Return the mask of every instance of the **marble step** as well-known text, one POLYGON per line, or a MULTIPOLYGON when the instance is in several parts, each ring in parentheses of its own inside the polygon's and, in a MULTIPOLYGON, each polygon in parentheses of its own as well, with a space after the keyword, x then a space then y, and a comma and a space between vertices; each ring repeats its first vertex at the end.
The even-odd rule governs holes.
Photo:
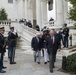
POLYGON ((76 48, 73 48, 68 50, 66 49, 62 50, 57 52, 57 56, 61 58, 63 57, 61 56, 66 56, 66 57, 72 54, 76 53, 76 48))

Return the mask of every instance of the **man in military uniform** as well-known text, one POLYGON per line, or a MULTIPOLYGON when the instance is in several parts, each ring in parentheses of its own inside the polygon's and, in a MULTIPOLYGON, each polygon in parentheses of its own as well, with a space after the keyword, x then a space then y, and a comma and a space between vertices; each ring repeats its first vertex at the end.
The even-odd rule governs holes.
POLYGON ((63 43, 64 47, 68 47, 68 43, 69 31, 69 27, 68 29, 67 24, 64 24, 63 35, 64 39, 63 37, 63 43))
POLYGON ((12 27, 11 26, 10 31, 8 35, 8 49, 9 53, 8 51, 10 59, 10 64, 16 64, 16 62, 14 62, 15 54, 16 41, 16 39, 18 36, 16 32, 14 32, 14 27, 12 27))
POLYGON ((0 30, 0 73, 5 73, 7 71, 1 70, 7 68, 3 66, 3 61, 5 50, 6 46, 4 36, 3 37, 4 31, 4 27, 1 27, 0 30))

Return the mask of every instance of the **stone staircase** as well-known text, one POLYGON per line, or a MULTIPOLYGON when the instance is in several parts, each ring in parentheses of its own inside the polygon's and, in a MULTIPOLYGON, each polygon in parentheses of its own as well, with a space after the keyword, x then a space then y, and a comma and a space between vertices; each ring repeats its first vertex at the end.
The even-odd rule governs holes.
POLYGON ((60 60, 61 59, 62 59, 63 56, 67 56, 66 57, 72 54, 76 53, 76 45, 72 46, 69 46, 69 48, 63 48, 59 51, 58 49, 57 56, 60 60))
POLYGON ((18 43, 17 44, 17 48, 25 49, 26 50, 31 48, 31 43, 32 37, 34 37, 36 35, 37 31, 33 29, 23 25, 24 24, 20 24, 22 27, 22 31, 20 35, 20 39, 19 37, 17 41, 18 43))
MULTIPOLYGON (((19 49, 24 50, 29 52, 31 49, 31 41, 32 37, 34 37, 36 35, 37 31, 24 25, 25 24, 20 24, 17 22, 12 22, 11 25, 3 25, 2 24, 0 25, 5 27, 5 35, 7 38, 7 34, 9 30, 9 28, 10 26, 14 26, 16 31, 17 31, 19 36, 17 42, 17 49, 19 49)), ((61 59, 62 59, 62 56, 65 55, 67 56, 76 52, 76 46, 71 46, 73 47, 69 47, 68 49, 65 48, 64 50, 64 48, 60 50, 62 51, 58 51, 57 56, 58 57, 61 59)), ((69 32, 73 34, 75 31, 76 30, 72 30, 69 32)), ((76 37, 76 36, 72 35, 75 36, 73 38, 73 42, 75 42, 76 40, 75 41, 76 37)), ((75 43, 72 44, 75 45, 75 43)))
POLYGON ((5 32, 4 36, 7 37, 8 35, 8 33, 10 29, 8 28, 13 27, 14 27, 15 31, 17 32, 19 37, 18 36, 17 44, 17 48, 22 49, 28 49, 26 48, 30 49, 31 47, 31 41, 32 37, 34 37, 36 35, 37 31, 24 25, 25 24, 14 21, 11 21, 11 23, 8 21, 1 21, 0 24, 0 26, 4 26, 5 28, 5 32))

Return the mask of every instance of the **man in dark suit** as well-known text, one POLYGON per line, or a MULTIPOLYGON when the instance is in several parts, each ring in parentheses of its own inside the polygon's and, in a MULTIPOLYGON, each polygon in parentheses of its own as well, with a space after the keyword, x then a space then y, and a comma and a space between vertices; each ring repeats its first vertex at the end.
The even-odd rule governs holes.
POLYGON ((38 52, 38 64, 40 64, 41 54, 41 44, 40 33, 37 33, 35 37, 32 38, 31 45, 32 49, 34 52, 34 62, 36 62, 37 54, 38 52))
POLYGON ((54 64, 56 57, 57 50, 60 44, 59 38, 57 34, 56 34, 54 29, 53 29, 48 33, 51 34, 47 37, 46 41, 46 45, 47 49, 46 49, 49 55, 49 62, 50 72, 53 73, 54 64))
POLYGON ((68 43, 69 31, 69 27, 68 29, 67 24, 64 24, 63 35, 64 39, 63 37, 63 43, 64 47, 68 47, 68 43))
POLYGON ((7 68, 3 66, 3 61, 5 50, 6 46, 4 36, 3 37, 4 31, 4 27, 1 27, 0 30, 0 73, 5 73, 7 71, 1 70, 7 68))
POLYGON ((58 33, 60 41, 60 44, 59 49, 61 49, 61 42, 63 45, 63 29, 61 27, 58 33))
POLYGON ((9 55, 10 59, 10 64, 16 64, 16 62, 14 62, 15 54, 16 41, 17 36, 18 37, 17 33, 14 32, 14 27, 12 27, 11 26, 10 31, 8 35, 8 51, 10 52, 8 52, 10 56, 9 55))

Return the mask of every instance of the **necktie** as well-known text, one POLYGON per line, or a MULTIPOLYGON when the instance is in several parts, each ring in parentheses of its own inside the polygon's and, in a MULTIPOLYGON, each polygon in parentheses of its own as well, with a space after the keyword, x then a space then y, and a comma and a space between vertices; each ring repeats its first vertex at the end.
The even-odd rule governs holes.
POLYGON ((54 37, 52 35, 52 38, 51 36, 52 44, 54 44, 54 37))

